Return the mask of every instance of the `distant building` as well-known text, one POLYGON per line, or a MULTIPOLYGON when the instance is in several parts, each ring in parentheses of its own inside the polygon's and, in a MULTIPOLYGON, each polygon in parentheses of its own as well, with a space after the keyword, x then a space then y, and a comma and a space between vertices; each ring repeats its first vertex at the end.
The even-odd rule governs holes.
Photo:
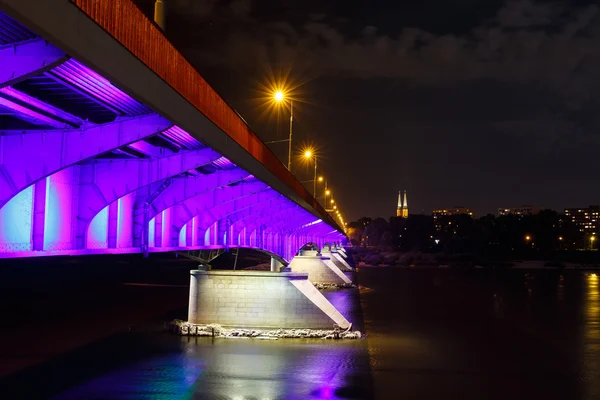
POLYGON ((447 216, 458 215, 465 214, 473 217, 474 213, 470 208, 459 206, 455 206, 451 208, 445 208, 433 209, 432 213, 435 229, 439 232, 442 228, 440 221, 441 218, 447 216))
POLYGON ((565 215, 569 221, 570 220, 577 226, 580 231, 586 234, 594 234, 598 233, 599 222, 600 214, 600 206, 596 205, 592 205, 586 208, 569 208, 565 209, 565 215))
POLYGON ((497 214, 498 216, 513 215, 532 215, 536 214, 540 212, 542 208, 537 206, 527 205, 522 205, 521 207, 511 208, 498 208, 497 214))
POLYGON ((404 192, 400 191, 399 192, 398 199, 397 212, 396 216, 399 217, 404 218, 408 218, 408 211, 407 194, 405 189, 404 192))

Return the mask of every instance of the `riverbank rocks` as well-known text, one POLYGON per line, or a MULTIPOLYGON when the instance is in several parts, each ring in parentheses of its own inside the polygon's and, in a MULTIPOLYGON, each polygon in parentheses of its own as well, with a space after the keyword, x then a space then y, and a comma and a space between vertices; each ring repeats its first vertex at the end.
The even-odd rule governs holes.
POLYGON ((268 339, 293 338, 309 338, 332 339, 361 339, 363 336, 360 331, 351 331, 351 326, 346 330, 335 328, 330 330, 308 329, 278 329, 268 330, 237 328, 226 328, 218 324, 192 324, 186 321, 176 319, 169 323, 168 328, 170 332, 184 336, 199 336, 225 338, 245 338, 268 339))

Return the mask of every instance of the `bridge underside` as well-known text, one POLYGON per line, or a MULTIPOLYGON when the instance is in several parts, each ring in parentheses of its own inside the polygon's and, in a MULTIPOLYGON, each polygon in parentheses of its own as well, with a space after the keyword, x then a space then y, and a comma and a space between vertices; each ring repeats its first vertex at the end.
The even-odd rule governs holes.
POLYGON ((326 242, 337 242, 343 237, 338 230, 199 140, 176 124, 140 102, 83 63, 60 50, 0 11, 0 258, 68 254, 124 253, 236 247, 254 247, 267 250, 289 260, 304 243, 313 242, 321 246, 326 242))

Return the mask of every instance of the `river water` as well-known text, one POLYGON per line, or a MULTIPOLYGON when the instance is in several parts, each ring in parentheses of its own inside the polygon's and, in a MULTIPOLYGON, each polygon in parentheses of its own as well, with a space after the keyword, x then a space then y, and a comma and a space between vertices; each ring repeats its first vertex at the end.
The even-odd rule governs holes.
MULTIPOLYGON (((482 270, 461 271, 438 269, 361 268, 357 274, 360 289, 324 293, 337 308, 367 334, 366 339, 356 341, 219 339, 180 337, 163 332, 162 320, 185 313, 185 304, 159 318, 148 318, 123 330, 6 375, 2 381, 2 398, 113 399, 455 399, 600 399, 600 305, 599 276, 579 271, 562 273, 514 271, 498 272, 482 270)), ((149 287, 124 285, 117 296, 118 302, 99 307, 108 315, 119 315, 122 310, 155 304, 157 309, 166 302, 160 296, 185 300, 185 287, 149 287), (136 302, 128 300, 128 290, 135 291, 136 302)), ((42 334, 29 340, 32 349, 40 348, 46 336, 42 334)), ((79 338, 82 333, 71 326, 64 334, 75 332, 79 338)))

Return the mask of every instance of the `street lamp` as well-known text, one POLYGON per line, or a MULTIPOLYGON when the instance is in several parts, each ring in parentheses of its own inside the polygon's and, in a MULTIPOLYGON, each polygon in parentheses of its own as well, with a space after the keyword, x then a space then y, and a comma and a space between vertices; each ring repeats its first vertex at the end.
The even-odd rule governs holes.
MULTIPOLYGON (((314 168, 313 187, 313 195, 316 199, 317 181, 317 155, 313 153, 312 149, 307 149, 304 153, 304 158, 308 160, 313 159, 314 159, 314 168)), ((322 181, 322 176, 321 179, 322 181)))
MULTIPOLYGON (((293 100, 294 99, 290 98, 290 124, 289 128, 288 151, 288 165, 287 169, 291 171, 292 147, 292 143, 293 121, 293 100)), ((282 90, 276 90, 273 94, 273 98, 276 103, 280 103, 284 102, 287 96, 282 90)))
POLYGON ((594 243, 596 239, 596 237, 595 236, 591 236, 590 238, 591 250, 595 249, 594 248, 594 243))

